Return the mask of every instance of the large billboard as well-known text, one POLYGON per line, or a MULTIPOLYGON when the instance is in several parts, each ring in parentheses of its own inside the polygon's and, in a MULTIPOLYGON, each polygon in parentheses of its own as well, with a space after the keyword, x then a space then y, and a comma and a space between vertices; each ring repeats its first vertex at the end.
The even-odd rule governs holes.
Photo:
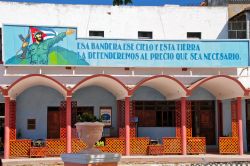
POLYGON ((105 39, 77 38, 77 29, 71 28, 24 26, 4 25, 3 30, 3 38, 4 64, 7 65, 29 66, 33 65, 40 66, 80 66, 103 67, 243 67, 248 66, 249 48, 249 42, 246 40, 215 40, 211 41, 197 40, 138 40, 116 39, 105 39))

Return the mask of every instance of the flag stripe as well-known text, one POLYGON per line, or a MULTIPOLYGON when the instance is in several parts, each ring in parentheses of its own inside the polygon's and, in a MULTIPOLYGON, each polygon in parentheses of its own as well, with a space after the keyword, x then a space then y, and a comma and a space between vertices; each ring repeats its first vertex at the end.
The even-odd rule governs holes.
POLYGON ((56 33, 53 29, 49 28, 41 27, 33 27, 40 30, 41 31, 49 31, 47 32, 55 33, 56 35, 56 33))
POLYGON ((55 37, 57 34, 57 32, 52 29, 48 28, 41 27, 43 28, 37 27, 30 27, 30 32, 32 37, 32 41, 33 43, 36 42, 35 36, 34 36, 36 32, 42 32, 42 36, 44 40, 45 40, 55 37))

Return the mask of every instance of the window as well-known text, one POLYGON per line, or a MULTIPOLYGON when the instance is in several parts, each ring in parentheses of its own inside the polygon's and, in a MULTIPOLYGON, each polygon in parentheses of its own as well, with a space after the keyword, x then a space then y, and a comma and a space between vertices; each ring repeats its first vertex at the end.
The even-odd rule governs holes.
POLYGON ((246 39, 247 37, 247 32, 246 28, 247 30, 246 21, 246 16, 244 15, 240 15, 238 16, 233 18, 229 20, 228 25, 228 35, 229 39, 246 39))
POLYGON ((156 114, 156 119, 157 121, 156 126, 159 127, 174 127, 175 125, 175 113, 172 111, 157 111, 156 114))
POLYGON ((173 101, 135 101, 135 109, 136 115, 138 118, 138 126, 141 127, 174 127, 175 125, 175 102, 173 101))
POLYGON ((36 128, 36 119, 28 119, 27 122, 27 129, 30 130, 35 130, 36 128))
POLYGON ((141 39, 152 39, 153 37, 153 33, 151 32, 142 31, 138 31, 138 38, 141 39))
POLYGON ((0 116, 2 116, 3 117, 5 113, 5 104, 4 103, 0 103, 0 116))
POLYGON ((104 31, 89 31, 89 36, 92 37, 104 37, 104 31))
POLYGON ((187 38, 190 39, 201 39, 201 32, 187 32, 187 38))

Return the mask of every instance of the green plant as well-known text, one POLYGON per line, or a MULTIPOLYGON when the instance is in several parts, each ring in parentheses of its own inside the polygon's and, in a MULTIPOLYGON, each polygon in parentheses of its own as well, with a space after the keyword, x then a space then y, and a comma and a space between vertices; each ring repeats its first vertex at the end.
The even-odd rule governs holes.
POLYGON ((20 139, 21 139, 22 135, 21 130, 20 132, 20 128, 17 133, 17 138, 20 139))
POLYGON ((99 119, 95 116, 91 114, 87 113, 82 113, 84 114, 79 114, 77 117, 77 121, 80 122, 98 122, 96 121, 100 122, 100 119, 99 119))
POLYGON ((104 141, 98 141, 98 143, 97 141, 95 145, 98 147, 99 146, 104 146, 104 141))
POLYGON ((38 140, 33 141, 33 146, 36 147, 40 147, 45 146, 45 144, 44 140, 40 139, 36 139, 38 140))

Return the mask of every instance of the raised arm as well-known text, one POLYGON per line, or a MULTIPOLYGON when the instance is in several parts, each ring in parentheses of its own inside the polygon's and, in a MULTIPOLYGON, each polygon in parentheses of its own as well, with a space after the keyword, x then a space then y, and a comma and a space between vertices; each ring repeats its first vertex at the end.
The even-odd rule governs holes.
POLYGON ((63 32, 59 34, 55 37, 51 39, 46 40, 47 43, 49 47, 53 47, 52 46, 60 41, 64 40, 62 39, 67 35, 72 35, 75 31, 71 29, 67 29, 66 32, 63 32))

